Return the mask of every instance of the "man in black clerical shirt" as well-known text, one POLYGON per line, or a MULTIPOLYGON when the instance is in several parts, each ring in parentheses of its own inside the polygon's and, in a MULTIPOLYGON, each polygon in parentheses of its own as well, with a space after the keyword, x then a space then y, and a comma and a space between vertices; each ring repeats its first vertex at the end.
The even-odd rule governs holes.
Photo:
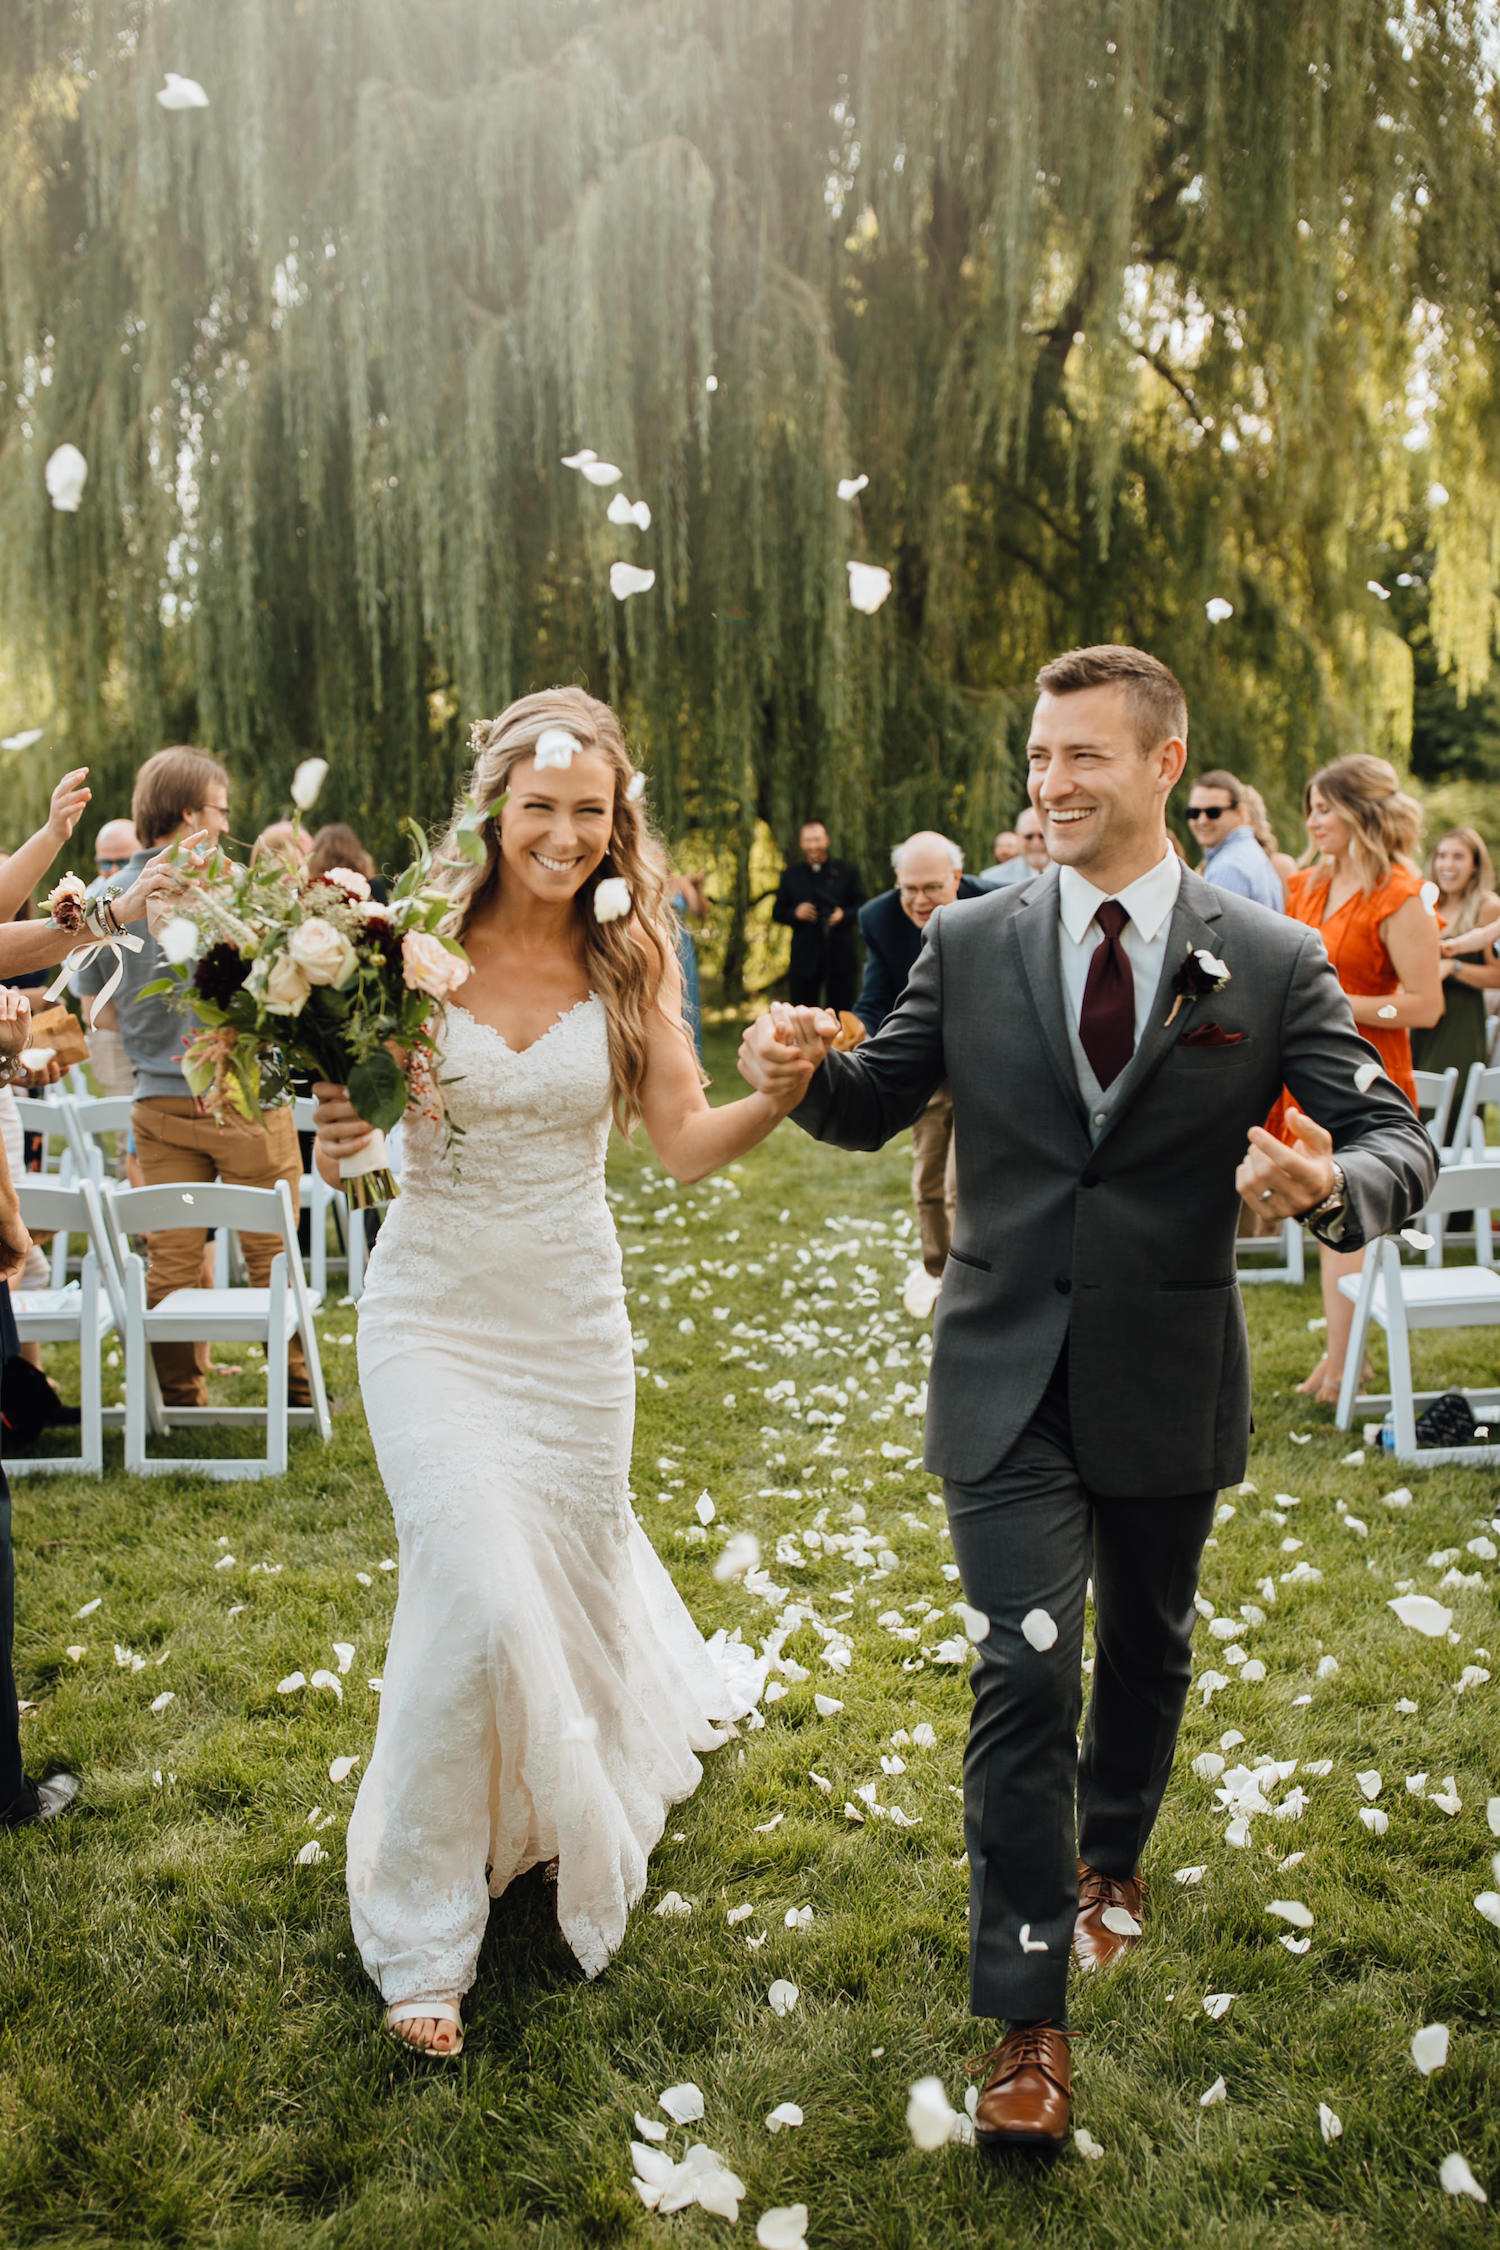
POLYGON ((830 856, 830 838, 824 821, 815 818, 804 823, 799 833, 800 863, 788 865, 779 882, 772 919, 792 929, 789 994, 792 1005, 821 1005, 843 1012, 852 1008, 858 983, 858 963, 855 936, 858 910, 866 898, 854 865, 830 856))

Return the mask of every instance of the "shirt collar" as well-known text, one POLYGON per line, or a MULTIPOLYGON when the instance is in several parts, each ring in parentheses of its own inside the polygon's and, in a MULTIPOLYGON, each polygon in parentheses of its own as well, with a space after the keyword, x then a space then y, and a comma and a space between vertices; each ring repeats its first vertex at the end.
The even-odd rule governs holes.
POLYGON ((1170 917, 1180 887, 1182 860, 1170 845, 1160 863, 1114 895, 1100 890, 1070 865, 1060 868, 1059 913, 1072 942, 1079 944, 1096 916, 1098 907, 1113 895, 1125 909, 1132 923, 1146 943, 1153 942, 1170 917))

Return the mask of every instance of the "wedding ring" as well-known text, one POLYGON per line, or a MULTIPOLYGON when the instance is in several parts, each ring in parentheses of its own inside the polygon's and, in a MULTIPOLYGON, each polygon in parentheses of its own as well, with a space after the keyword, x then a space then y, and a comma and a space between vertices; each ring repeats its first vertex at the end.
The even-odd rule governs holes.
POLYGON ((1260 1201, 1265 1202, 1271 1200, 1273 1191, 1268 1188, 1260 1192, 1260 1201))

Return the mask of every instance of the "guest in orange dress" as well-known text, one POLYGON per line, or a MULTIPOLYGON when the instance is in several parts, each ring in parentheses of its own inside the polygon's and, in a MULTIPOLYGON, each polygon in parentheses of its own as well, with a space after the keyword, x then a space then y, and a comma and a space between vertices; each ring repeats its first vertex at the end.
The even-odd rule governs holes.
MULTIPOLYGON (((1320 931, 1359 1030, 1377 1053, 1387 1075, 1417 1106, 1409 1032, 1436 1023, 1444 1011, 1438 924, 1421 899, 1421 878, 1413 860, 1420 844, 1421 810, 1386 759, 1358 753, 1338 760, 1314 774, 1303 796, 1307 831, 1319 861, 1292 876, 1287 887, 1286 914, 1320 931)), ((1323 1303, 1327 1320, 1327 1352, 1298 1390, 1325 1403, 1336 1404, 1354 1310, 1337 1288, 1341 1276, 1361 1270, 1363 1251, 1340 1253, 1325 1246, 1320 1250, 1323 1303)), ((1291 1144, 1300 1138, 1300 1116, 1285 1092, 1268 1121, 1268 1130, 1291 1144)))

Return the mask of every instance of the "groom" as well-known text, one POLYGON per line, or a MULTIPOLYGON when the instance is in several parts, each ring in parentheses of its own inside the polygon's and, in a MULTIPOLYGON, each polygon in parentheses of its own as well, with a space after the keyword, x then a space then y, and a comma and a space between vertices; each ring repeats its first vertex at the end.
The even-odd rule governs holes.
POLYGON ((1186 763, 1187 707, 1173 673, 1144 651, 1107 645, 1072 652, 1043 667, 1028 748, 1030 791, 1053 864, 1034 879, 934 915, 903 995, 876 1037, 850 1053, 828 1052, 837 1024, 815 1009, 777 1010, 750 1027, 741 1050, 741 1072, 820 1140, 871 1151, 914 1122, 944 1079, 951 1084, 958 1158, 958 1217, 936 1316, 925 1465, 940 1476, 966 1599, 990 1621, 977 1652, 965 1777, 972 2009, 1003 2024, 974 2121, 986 2147, 1061 2148, 1071 2129, 1067 1964, 1107 1970, 1139 1935, 1143 1887, 1138 1867, 1167 1783, 1187 1689, 1199 1562, 1219 1489, 1243 1477, 1250 1426, 1250 1366, 1235 1264, 1237 1194, 1260 1216, 1306 1216, 1318 1237, 1349 1250, 1403 1224, 1422 1206, 1437 1169, 1432 1147, 1405 1099, 1383 1076, 1361 1093, 1355 1074, 1372 1062, 1316 932, 1208 885, 1184 867, 1166 835, 1166 802, 1186 763), (1086 1588, 1093 1579, 1093 1688, 1080 1755, 1077 1742, 1086 1588), (1285 1082, 1296 1100, 1289 1148, 1260 1129, 1285 1082))

